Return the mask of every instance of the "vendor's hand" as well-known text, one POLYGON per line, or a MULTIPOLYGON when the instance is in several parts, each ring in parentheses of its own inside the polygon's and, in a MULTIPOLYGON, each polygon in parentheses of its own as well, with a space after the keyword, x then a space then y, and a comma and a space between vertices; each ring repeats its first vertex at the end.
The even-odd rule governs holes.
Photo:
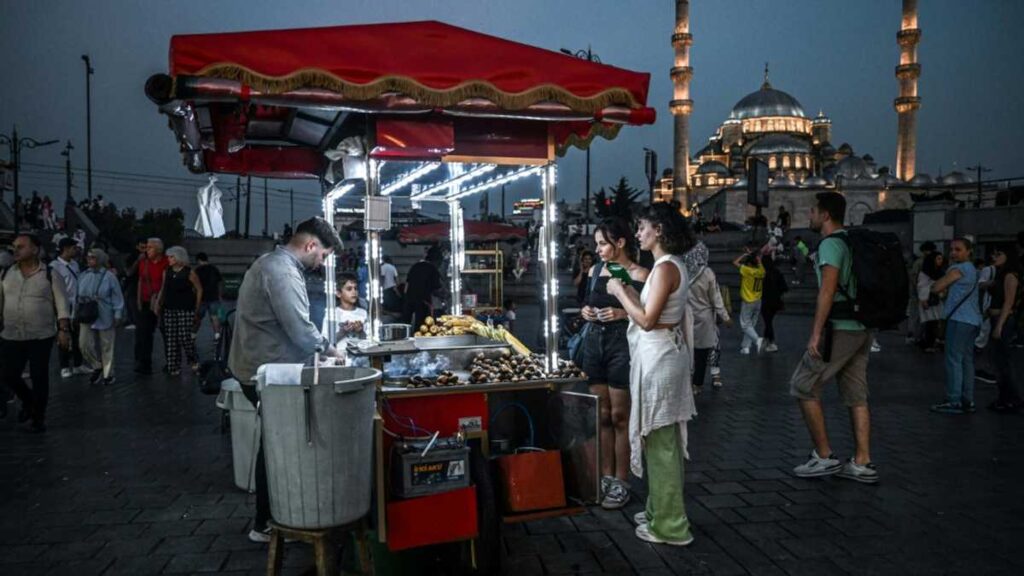
POLYGON ((67 350, 71 350, 71 344, 69 332, 65 330, 58 331, 58 344, 61 349, 67 350))
POLYGON ((808 342, 807 347, 807 351, 809 355, 813 358, 818 359, 822 358, 820 351, 821 337, 820 333, 814 332, 811 336, 808 342))
POLYGON ((618 308, 605 307, 607 308, 602 308, 597 311, 597 316, 600 321, 605 322, 609 322, 614 321, 620 319, 619 312, 625 312, 618 308))
POLYGON ((584 306, 581 310, 581 316, 584 320, 589 321, 593 321, 597 320, 597 309, 593 307, 589 306, 584 306))
POLYGON ((355 333, 361 333, 364 329, 364 325, 362 321, 353 321, 349 323, 348 331, 355 333))
POLYGON ((616 278, 610 278, 607 284, 607 292, 611 295, 619 298, 624 294, 625 286, 620 279, 616 278))

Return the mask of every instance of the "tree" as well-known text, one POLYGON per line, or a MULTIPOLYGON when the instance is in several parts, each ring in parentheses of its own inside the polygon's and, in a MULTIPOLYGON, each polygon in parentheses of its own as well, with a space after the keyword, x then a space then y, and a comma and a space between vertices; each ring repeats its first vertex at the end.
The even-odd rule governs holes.
POLYGON ((627 179, 623 176, 619 180, 615 187, 607 192, 602 188, 594 195, 595 211, 598 216, 603 218, 612 217, 622 218, 628 222, 632 220, 633 205, 643 192, 630 186, 627 179))

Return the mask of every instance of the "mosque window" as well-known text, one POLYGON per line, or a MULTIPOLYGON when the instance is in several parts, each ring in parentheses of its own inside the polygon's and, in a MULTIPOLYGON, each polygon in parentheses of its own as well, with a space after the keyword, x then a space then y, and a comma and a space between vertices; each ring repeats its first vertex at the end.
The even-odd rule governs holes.
POLYGON ((776 169, 778 164, 777 159, 777 157, 773 156, 769 158, 769 168, 772 169, 776 169))
POLYGON ((782 163, 783 167, 786 168, 790 168, 791 163, 790 161, 790 157, 788 156, 783 156, 782 163))

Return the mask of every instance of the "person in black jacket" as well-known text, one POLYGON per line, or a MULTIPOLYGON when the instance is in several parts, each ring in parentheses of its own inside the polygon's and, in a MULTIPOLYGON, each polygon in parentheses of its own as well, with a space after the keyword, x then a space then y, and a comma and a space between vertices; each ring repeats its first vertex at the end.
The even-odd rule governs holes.
POLYGON ((778 351, 773 323, 774 316, 784 309, 783 294, 789 289, 784 277, 777 267, 771 255, 766 255, 761 259, 765 269, 764 288, 763 287, 761 314, 765 324, 764 337, 767 343, 764 349, 767 352, 774 352, 778 351))

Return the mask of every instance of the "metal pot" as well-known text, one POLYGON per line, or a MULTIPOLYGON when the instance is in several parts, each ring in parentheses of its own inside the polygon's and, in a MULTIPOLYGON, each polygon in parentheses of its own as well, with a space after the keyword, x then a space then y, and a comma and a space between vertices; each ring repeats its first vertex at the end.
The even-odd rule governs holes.
POLYGON ((380 341, 395 341, 409 339, 411 332, 411 325, 407 324, 394 323, 390 324, 382 324, 380 331, 380 341))

